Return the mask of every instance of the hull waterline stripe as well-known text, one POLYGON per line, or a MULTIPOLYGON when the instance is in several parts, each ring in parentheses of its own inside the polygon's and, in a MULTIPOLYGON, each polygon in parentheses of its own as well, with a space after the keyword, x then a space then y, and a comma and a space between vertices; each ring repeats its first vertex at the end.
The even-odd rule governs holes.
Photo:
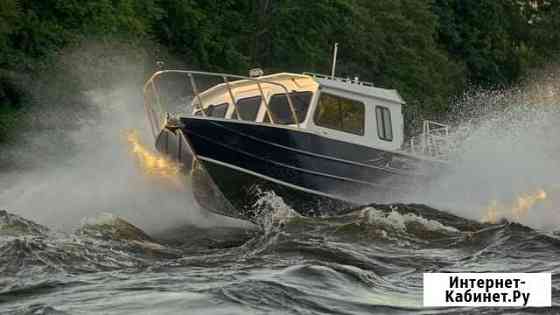
POLYGON ((307 193, 313 194, 325 197, 339 200, 353 204, 359 204, 355 202, 343 197, 326 193, 321 192, 296 185, 285 182, 253 171, 223 162, 219 161, 199 155, 198 158, 203 161, 213 163, 245 173, 281 185, 294 189, 307 193))

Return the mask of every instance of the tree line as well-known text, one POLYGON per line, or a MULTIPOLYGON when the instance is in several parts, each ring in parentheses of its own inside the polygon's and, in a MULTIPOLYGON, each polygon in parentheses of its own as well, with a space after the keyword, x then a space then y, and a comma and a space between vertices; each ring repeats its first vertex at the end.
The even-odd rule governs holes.
MULTIPOLYGON (((79 49, 84 42, 119 43, 148 56, 154 65, 162 49, 188 67, 207 70, 246 74, 249 68, 260 67, 266 71, 329 72, 333 45, 337 41, 341 47, 337 71, 340 76, 356 76, 384 87, 398 89, 408 102, 408 114, 437 115, 446 112, 450 99, 462 93, 469 87, 505 87, 514 84, 530 70, 557 58, 560 50, 560 1, 550 0, 251 0, 0 0, 0 141, 7 139, 11 129, 16 128, 19 115, 32 106, 50 106, 48 102, 37 100, 30 90, 44 73, 55 73, 60 58, 66 50, 79 49)), ((73 83, 84 78, 63 78, 61 88, 67 93, 75 93, 73 83)), ((97 74, 101 83, 110 81, 110 71, 97 74)))

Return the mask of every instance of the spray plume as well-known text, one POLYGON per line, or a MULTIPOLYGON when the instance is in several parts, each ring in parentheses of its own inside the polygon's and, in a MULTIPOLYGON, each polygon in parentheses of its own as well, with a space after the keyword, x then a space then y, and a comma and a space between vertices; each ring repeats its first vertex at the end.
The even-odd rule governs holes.
MULTIPOLYGON (((136 58, 128 58, 125 50, 120 46, 113 52, 104 45, 98 46, 94 45, 80 48, 66 55, 63 62, 71 64, 64 68, 76 72, 85 81, 93 77, 92 71, 105 78, 117 70, 111 83, 89 85, 76 93, 90 110, 77 114, 74 104, 65 107, 43 104, 30 114, 34 121, 41 123, 46 127, 40 130, 33 129, 21 135, 16 146, 0 150, 12 152, 13 159, 25 162, 25 166, 0 175, 0 209, 7 209, 17 214, 53 228, 67 231, 76 228, 84 217, 95 217, 101 213, 109 213, 123 218, 150 233, 157 233, 187 225, 203 227, 227 226, 232 227, 247 227, 244 223, 202 211, 193 199, 188 183, 188 178, 178 176, 179 166, 155 154, 146 143, 153 143, 153 138, 149 132, 142 104, 143 64, 136 58), (72 128, 65 128, 68 119, 72 121, 72 128), (102 65, 91 65, 91 61, 100 61, 102 65), (111 64, 115 59, 119 64, 111 64)), ((58 90, 61 83, 57 83, 53 89, 58 90)), ((137 55, 137 49, 131 55, 137 55)))
POLYGON ((481 90, 468 93, 454 105, 453 116, 456 126, 452 134, 455 150, 451 157, 449 166, 444 173, 431 183, 427 183, 404 201, 425 203, 469 219, 493 221, 505 218, 537 228, 556 229, 560 223, 559 200, 557 195, 552 193, 554 189, 560 182, 560 143, 554 139, 560 134, 560 67, 549 67, 546 71, 532 76, 523 86, 506 90, 481 90))

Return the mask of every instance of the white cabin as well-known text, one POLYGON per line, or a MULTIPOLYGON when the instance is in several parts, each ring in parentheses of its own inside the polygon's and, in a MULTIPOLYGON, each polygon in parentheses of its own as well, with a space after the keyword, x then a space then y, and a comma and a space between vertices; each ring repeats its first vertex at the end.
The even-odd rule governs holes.
POLYGON ((375 87, 370 83, 347 79, 311 74, 278 73, 259 77, 254 80, 240 80, 217 85, 199 94, 192 100, 193 114, 226 119, 240 119, 260 123, 272 123, 290 128, 299 128, 325 137, 390 151, 400 150, 404 141, 404 125, 402 113, 402 107, 405 103, 397 91, 375 87), (204 107, 204 113, 200 110, 204 107), (231 106, 235 102, 236 106, 231 106))

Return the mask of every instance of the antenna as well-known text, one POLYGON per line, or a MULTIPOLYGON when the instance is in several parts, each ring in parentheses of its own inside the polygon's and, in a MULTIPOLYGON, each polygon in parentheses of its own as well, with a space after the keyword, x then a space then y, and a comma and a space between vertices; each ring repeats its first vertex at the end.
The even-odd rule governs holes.
POLYGON ((335 76, 336 67, 337 59, 338 47, 338 43, 335 43, 334 46, 334 52, 332 66, 331 76, 334 80, 335 76))

